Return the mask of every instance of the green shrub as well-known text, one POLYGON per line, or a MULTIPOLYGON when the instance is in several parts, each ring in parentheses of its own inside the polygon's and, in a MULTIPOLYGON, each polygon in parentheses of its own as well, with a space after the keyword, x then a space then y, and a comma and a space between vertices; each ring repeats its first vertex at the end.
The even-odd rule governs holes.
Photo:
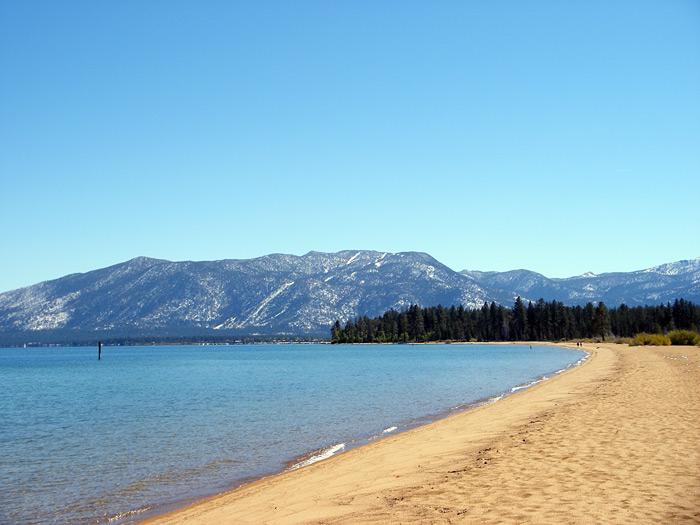
POLYGON ((640 333, 635 336, 629 346, 644 346, 648 345, 657 346, 666 346, 671 344, 671 340, 668 336, 661 334, 640 333))
POLYGON ((698 333, 688 330, 674 330, 667 333, 672 345, 696 345, 700 344, 700 336, 698 333))

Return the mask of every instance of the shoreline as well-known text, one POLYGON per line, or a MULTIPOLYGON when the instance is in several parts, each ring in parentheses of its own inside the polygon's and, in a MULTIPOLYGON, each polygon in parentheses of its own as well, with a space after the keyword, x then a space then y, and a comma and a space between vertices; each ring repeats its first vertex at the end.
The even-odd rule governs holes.
MULTIPOLYGON (((299 345, 322 344, 338 346, 364 346, 423 345, 523 345, 531 344, 542 345, 564 346, 572 344, 571 342, 551 341, 542 342, 536 341, 506 341, 440 340, 433 341, 383 342, 334 343, 327 338, 291 340, 282 339, 240 341, 178 341, 174 342, 162 341, 152 341, 128 343, 115 343, 108 340, 103 340, 102 348, 113 348, 177 346, 231 346, 254 345, 299 345)), ((53 343, 16 343, 0 344, 0 349, 9 349, 22 348, 26 349, 67 348, 89 348, 96 347, 99 340, 93 342, 53 343)), ((585 340, 581 342, 591 342, 585 340)))
MULTIPOLYGON (((532 342, 536 346, 555 346, 577 351, 585 355, 562 369, 547 373, 528 382, 516 385, 495 395, 483 397, 436 412, 416 417, 408 421, 401 421, 392 423, 380 433, 351 439, 349 442, 337 443, 307 452, 288 461, 284 469, 237 484, 228 489, 217 494, 227 493, 237 489, 251 482, 279 475, 323 461, 357 448, 363 447, 391 436, 396 436, 447 418, 468 412, 494 403, 528 389, 578 367, 585 363, 590 356, 590 352, 577 348, 572 348, 563 344, 532 342)), ((479 343, 464 342, 452 343, 458 345, 515 345, 524 346, 531 343, 507 342, 479 343)), ((441 343, 425 342, 423 343, 406 343, 420 345, 445 344, 441 343)), ((374 343, 352 343, 374 345, 374 343)), ((395 343, 378 343, 390 345, 395 343)))
POLYGON ((300 469, 269 476, 144 521, 150 524, 196 524, 400 523, 696 523, 700 521, 700 374, 700 354, 696 346, 630 347, 613 343, 583 344, 592 355, 582 365, 505 398, 383 439, 300 469))
MULTIPOLYGON (((305 471, 310 468, 342 458, 355 451, 382 444, 388 440, 400 437, 450 419, 466 415, 511 398, 525 394, 535 388, 580 369, 591 361, 595 351, 592 344, 587 347, 576 347, 574 342, 550 342, 528 341, 524 342, 502 341, 483 343, 468 341, 453 341, 452 345, 490 345, 551 346, 563 348, 585 354, 581 358, 562 369, 545 374, 527 383, 516 385, 496 395, 475 400, 435 413, 416 418, 413 424, 406 424, 402 427, 390 426, 383 430, 381 434, 357 438, 355 443, 336 443, 320 449, 313 450, 289 460, 283 469, 240 481, 227 488, 205 496, 195 497, 164 505, 159 508, 149 509, 142 512, 143 517, 137 522, 143 524, 170 523, 170 519, 180 514, 217 500, 255 487, 266 482, 305 471)), ((444 344, 437 342, 422 342, 418 343, 403 343, 407 345, 425 345, 444 344)), ((375 344, 396 345, 401 343, 377 343, 375 344)), ((366 343, 356 343, 352 345, 361 345, 366 343)))

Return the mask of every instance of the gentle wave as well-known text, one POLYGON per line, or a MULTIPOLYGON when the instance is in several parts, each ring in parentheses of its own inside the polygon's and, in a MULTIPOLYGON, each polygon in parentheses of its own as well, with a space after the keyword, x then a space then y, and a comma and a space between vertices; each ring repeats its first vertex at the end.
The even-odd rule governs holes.
POLYGON ((397 428, 396 426, 392 426, 383 430, 382 433, 387 434, 387 433, 391 433, 397 430, 397 428))
POLYGON ((518 390, 522 390, 525 388, 529 388, 532 386, 534 386, 541 381, 543 380, 541 379, 537 379, 534 381, 530 381, 530 382, 523 385, 514 386, 514 387, 509 390, 512 392, 517 392, 518 390))
MULTIPOLYGON (((511 388, 510 392, 513 393, 517 391, 531 387, 549 378, 549 377, 545 375, 540 378, 532 381, 526 384, 518 385, 511 388)), ((552 374, 555 375, 565 372, 571 368, 579 366, 588 359, 589 355, 590 354, 586 354, 575 362, 570 364, 565 368, 556 371, 552 374)), ((498 400, 504 396, 499 396, 491 399, 498 400)))
POLYGON ((146 506, 146 507, 119 513, 107 519, 107 522, 110 523, 126 519, 137 515, 145 512, 152 509, 150 506, 146 506))
POLYGON ((340 443, 323 450, 317 454, 312 455, 306 459, 295 464, 290 467, 290 470, 295 470, 302 467, 307 466, 322 460, 329 458, 339 452, 345 449, 346 443, 340 443))

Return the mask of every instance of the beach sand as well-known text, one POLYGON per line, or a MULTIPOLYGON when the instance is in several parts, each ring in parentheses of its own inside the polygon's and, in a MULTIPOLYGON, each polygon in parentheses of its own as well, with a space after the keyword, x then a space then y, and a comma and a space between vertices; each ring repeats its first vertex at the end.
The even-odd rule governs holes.
POLYGON ((636 347, 610 344, 584 345, 592 356, 584 365, 501 400, 379 441, 298 470, 272 476, 147 521, 152 524, 379 523, 659 523, 700 522, 700 347, 636 347))

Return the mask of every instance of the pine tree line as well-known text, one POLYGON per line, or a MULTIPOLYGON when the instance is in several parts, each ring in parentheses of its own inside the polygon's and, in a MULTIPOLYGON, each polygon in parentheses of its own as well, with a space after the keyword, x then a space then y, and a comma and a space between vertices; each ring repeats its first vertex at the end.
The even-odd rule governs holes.
POLYGON ((467 309, 462 306, 445 306, 423 307, 414 305, 403 311, 390 310, 375 318, 361 316, 347 322, 344 326, 337 320, 331 329, 331 342, 336 343, 360 343, 454 341, 504 341, 531 340, 550 341, 615 337, 631 337, 640 332, 663 333, 676 329, 700 330, 700 306, 680 298, 666 305, 629 307, 623 304, 618 307, 609 309, 601 302, 597 304, 589 303, 584 306, 567 306, 558 301, 547 302, 542 299, 526 304, 518 297, 511 309, 493 302, 476 309, 467 309))

